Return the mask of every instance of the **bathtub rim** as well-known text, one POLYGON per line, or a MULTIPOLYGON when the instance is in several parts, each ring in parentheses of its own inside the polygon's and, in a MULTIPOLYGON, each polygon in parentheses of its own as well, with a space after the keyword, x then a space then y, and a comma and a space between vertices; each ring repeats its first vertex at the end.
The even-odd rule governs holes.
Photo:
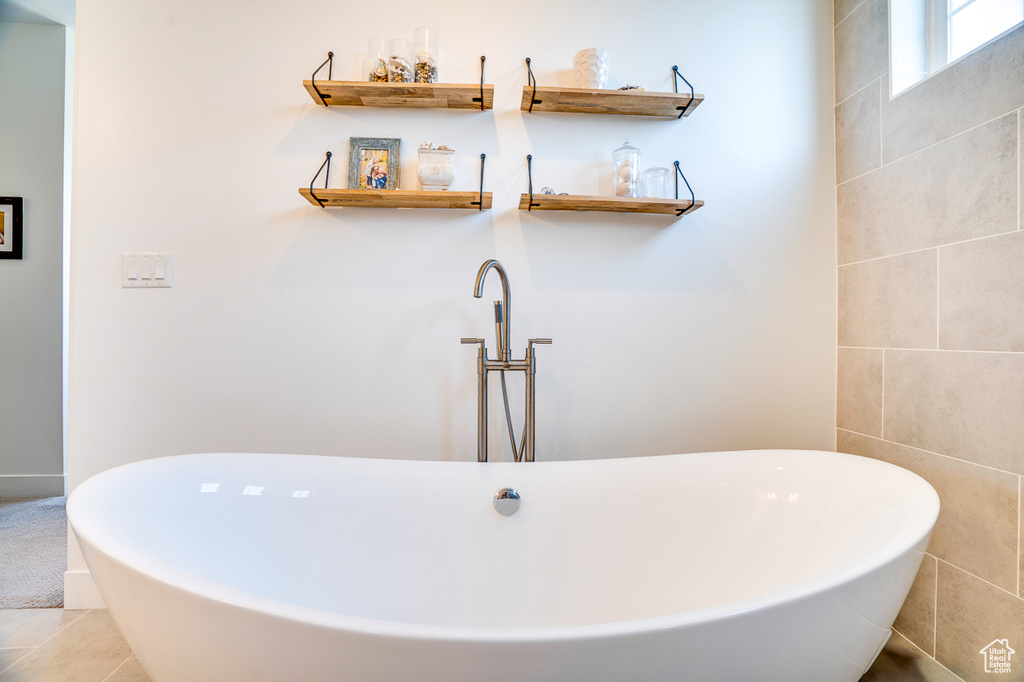
MULTIPOLYGON (((846 460, 860 460, 898 472, 896 476, 909 476, 923 496, 922 504, 930 502, 931 511, 919 509, 931 522, 921 526, 926 531, 913 534, 900 552, 881 552, 892 542, 886 542, 835 571, 797 582, 767 593, 698 609, 665 615, 595 624, 533 627, 474 627, 426 624, 364 617, 296 605, 247 592, 183 570, 151 552, 142 550, 96 527, 80 529, 77 517, 90 488, 103 485, 107 478, 123 476, 131 470, 160 466, 168 461, 211 457, 313 457, 336 460, 334 456, 290 455, 279 453, 197 453, 153 458, 117 466, 90 477, 69 494, 67 504, 68 522, 80 544, 88 565, 90 550, 101 553, 124 568, 172 589, 180 590, 225 606, 302 624, 350 632, 424 641, 535 642, 565 642, 606 637, 637 635, 655 630, 664 630, 721 620, 808 598, 839 587, 891 565, 916 552, 923 557, 940 511, 940 501, 933 487, 916 473, 884 461, 858 455, 828 451, 777 448, 715 452, 714 455, 769 453, 810 453, 846 460)), ((483 466, 566 466, 585 461, 599 462, 698 455, 710 453, 682 453, 592 460, 565 460, 536 462, 526 465, 507 462, 490 463, 483 466)), ((414 462, 427 464, 481 466, 478 462, 413 460, 340 456, 336 459, 359 460, 371 463, 386 461, 414 462)))

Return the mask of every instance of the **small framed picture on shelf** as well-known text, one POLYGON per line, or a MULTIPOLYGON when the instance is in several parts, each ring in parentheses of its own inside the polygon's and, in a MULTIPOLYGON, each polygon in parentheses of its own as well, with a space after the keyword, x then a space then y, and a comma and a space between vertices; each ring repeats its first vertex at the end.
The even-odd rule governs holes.
POLYGON ((399 190, 400 160, 400 148, 401 140, 397 138, 376 138, 350 137, 349 144, 348 189, 391 190, 399 190))
POLYGON ((23 198, 19 197, 0 197, 0 259, 22 259, 23 244, 22 229, 23 198))

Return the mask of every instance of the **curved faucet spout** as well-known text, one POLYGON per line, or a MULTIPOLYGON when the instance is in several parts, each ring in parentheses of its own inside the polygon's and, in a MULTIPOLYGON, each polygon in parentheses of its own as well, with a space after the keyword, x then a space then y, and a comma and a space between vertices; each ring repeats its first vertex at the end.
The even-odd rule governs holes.
POLYGON ((509 328, 510 312, 510 289, 504 268, 497 259, 489 259, 482 264, 476 278, 474 292, 474 297, 481 298, 483 294, 483 287, 485 278, 490 269, 494 268, 498 273, 501 282, 503 295, 500 311, 496 311, 496 320, 498 328, 499 359, 504 362, 508 362, 510 358, 510 346, 509 342, 510 336, 509 328))

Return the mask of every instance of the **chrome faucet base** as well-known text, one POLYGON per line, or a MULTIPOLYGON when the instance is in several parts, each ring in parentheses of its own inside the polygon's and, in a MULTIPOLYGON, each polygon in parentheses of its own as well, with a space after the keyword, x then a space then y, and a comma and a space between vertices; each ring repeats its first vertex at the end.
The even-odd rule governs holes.
POLYGON ((506 409, 506 418, 515 461, 535 461, 535 376, 536 372, 534 344, 552 344, 551 338, 529 339, 524 359, 516 360, 510 357, 509 337, 510 289, 507 276, 499 261, 492 259, 484 262, 477 275, 474 287, 474 297, 481 298, 483 294, 483 286, 486 275, 491 269, 496 269, 500 278, 503 292, 502 301, 495 301, 495 316, 496 334, 499 348, 497 360, 488 359, 484 338, 462 338, 462 344, 479 344, 477 361, 478 379, 478 397, 477 452, 479 462, 487 462, 487 375, 492 371, 502 372, 503 395, 506 409), (521 443, 517 449, 508 408, 508 399, 504 387, 504 375, 505 371, 523 371, 526 378, 525 421, 521 443))
POLYGON ((478 344, 477 370, 478 374, 478 426, 477 440, 478 462, 488 462, 487 426, 488 420, 487 400, 488 390, 488 372, 523 371, 526 377, 525 422, 521 452, 515 452, 513 435, 513 454, 516 461, 535 462, 535 380, 536 370, 534 344, 552 344, 551 338, 529 339, 525 358, 521 360, 490 360, 487 356, 485 340, 477 338, 461 338, 461 344, 478 344))

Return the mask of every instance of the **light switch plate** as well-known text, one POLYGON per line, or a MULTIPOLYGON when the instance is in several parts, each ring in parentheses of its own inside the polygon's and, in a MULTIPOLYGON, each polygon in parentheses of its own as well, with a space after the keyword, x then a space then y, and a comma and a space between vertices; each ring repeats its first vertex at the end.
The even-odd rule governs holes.
POLYGON ((168 288, 173 286, 172 267, 172 253, 123 253, 122 258, 122 287, 127 288, 168 288))

